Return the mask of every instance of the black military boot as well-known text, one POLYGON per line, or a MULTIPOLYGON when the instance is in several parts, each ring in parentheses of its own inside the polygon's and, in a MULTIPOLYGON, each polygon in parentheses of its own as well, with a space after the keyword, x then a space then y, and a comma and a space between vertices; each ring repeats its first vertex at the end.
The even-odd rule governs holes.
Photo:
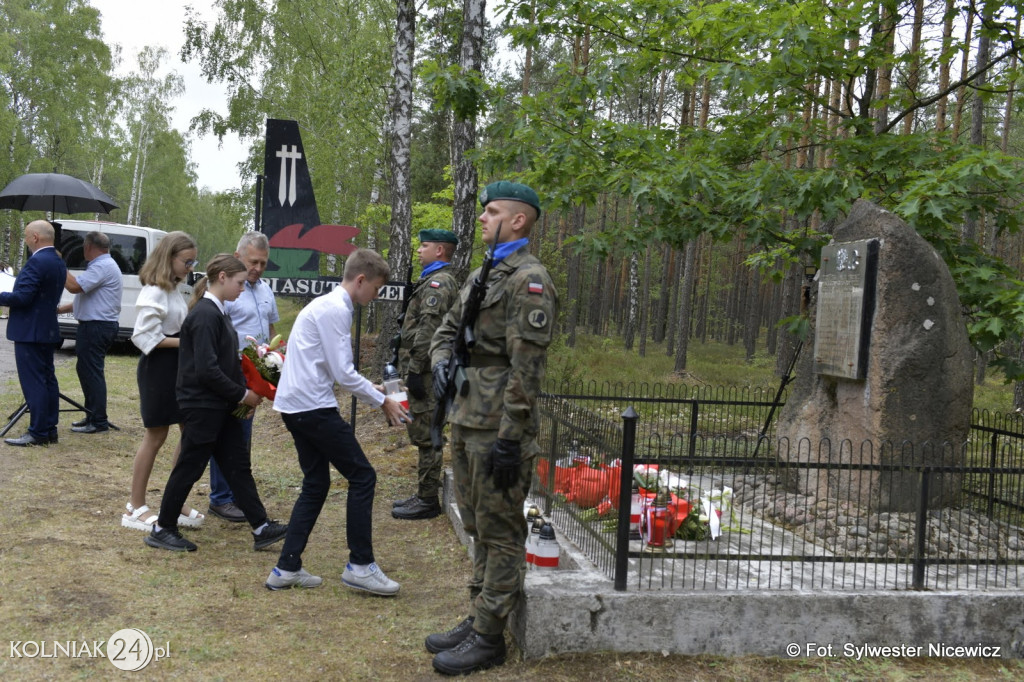
POLYGON ((453 628, 443 633, 430 634, 425 641, 425 645, 428 652, 436 654, 453 648, 462 642, 472 631, 472 626, 475 619, 470 615, 453 628))
POLYGON ((419 497, 405 505, 394 507, 391 514, 395 518, 409 520, 433 518, 441 514, 442 510, 437 497, 429 498, 419 498, 419 497))
POLYGON ((394 500, 392 504, 393 508, 402 507, 417 501, 419 499, 417 495, 415 495, 399 500, 394 500))
POLYGON ((479 670, 483 670, 504 664, 506 656, 506 648, 503 634, 491 635, 484 635, 472 630, 468 636, 455 648, 438 653, 433 659, 433 666, 438 672, 449 675, 463 675, 479 670))

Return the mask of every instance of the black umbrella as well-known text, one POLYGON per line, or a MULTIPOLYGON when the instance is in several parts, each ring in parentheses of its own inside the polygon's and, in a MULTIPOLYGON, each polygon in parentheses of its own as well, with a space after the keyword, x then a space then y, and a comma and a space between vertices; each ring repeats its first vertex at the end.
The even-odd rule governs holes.
POLYGON ((55 173, 34 173, 20 176, 7 185, 0 193, 0 208, 5 208, 23 211, 49 211, 53 213, 75 214, 80 213, 108 213, 118 206, 111 197, 90 183, 67 175, 55 173))

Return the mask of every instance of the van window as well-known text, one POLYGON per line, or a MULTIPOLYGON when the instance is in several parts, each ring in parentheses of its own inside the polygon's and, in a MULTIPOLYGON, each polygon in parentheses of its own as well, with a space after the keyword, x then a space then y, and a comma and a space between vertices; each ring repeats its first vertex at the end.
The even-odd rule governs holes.
MULTIPOLYGON (((110 254, 124 275, 137 275, 146 259, 146 237, 140 236, 111 233, 103 233, 108 236, 111 242, 110 254)), ((84 236, 88 233, 64 228, 62 232, 59 250, 66 264, 69 269, 85 269, 86 265, 83 248, 84 236)))

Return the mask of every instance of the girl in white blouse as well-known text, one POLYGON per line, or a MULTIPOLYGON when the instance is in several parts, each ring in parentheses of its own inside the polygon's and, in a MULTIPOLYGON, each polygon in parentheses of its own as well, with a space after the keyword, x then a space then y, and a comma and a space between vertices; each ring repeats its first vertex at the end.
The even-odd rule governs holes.
MULTIPOLYGON (((197 263, 197 247, 191 236, 177 230, 166 235, 154 249, 138 274, 143 285, 136 304, 137 314, 132 340, 142 353, 137 370, 141 412, 145 433, 134 459, 130 499, 122 516, 122 526, 150 532, 158 515, 146 505, 146 491, 157 453, 164 443, 172 424, 182 425, 175 395, 179 343, 178 334, 188 311, 187 301, 177 288, 197 263)), ((205 516, 185 504, 178 521, 180 526, 199 527, 205 516)), ((177 460, 180 444, 173 457, 177 460)))

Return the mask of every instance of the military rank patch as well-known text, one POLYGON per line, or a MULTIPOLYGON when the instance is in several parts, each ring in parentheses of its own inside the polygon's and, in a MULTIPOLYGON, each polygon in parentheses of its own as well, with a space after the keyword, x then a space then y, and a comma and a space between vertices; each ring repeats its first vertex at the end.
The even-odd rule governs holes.
POLYGON ((546 327, 548 318, 544 310, 538 309, 534 309, 528 315, 527 320, 531 326, 538 329, 542 329, 546 327))
POLYGON ((432 295, 426 299, 425 304, 429 307, 434 307, 438 305, 438 298, 432 295))
POLYGON ((528 292, 531 294, 543 294, 544 288, 543 283, 534 283, 530 282, 528 286, 528 292))
POLYGON ((440 282, 435 280, 431 280, 429 284, 430 288, 440 288, 441 284, 440 282))

